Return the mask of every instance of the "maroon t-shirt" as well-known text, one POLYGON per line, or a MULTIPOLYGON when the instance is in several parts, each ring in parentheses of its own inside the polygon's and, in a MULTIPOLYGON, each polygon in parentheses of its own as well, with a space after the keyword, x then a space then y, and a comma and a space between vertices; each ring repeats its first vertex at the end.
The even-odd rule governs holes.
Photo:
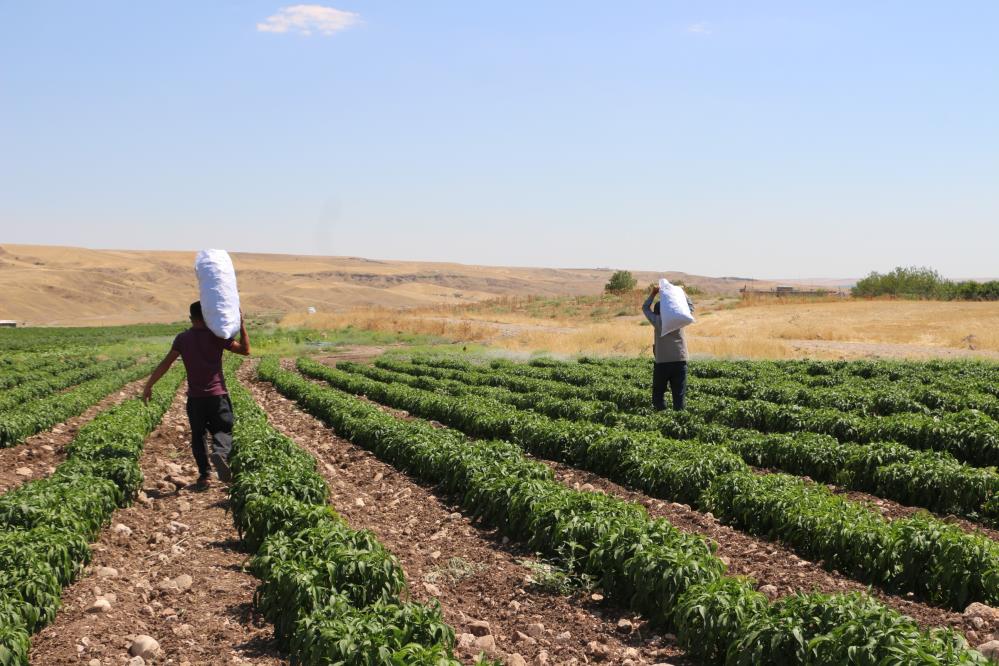
POLYGON ((204 397, 228 395, 222 368, 222 358, 223 350, 231 348, 234 341, 219 338, 207 328, 201 329, 191 328, 177 335, 173 343, 172 349, 181 355, 187 372, 189 397, 204 397))

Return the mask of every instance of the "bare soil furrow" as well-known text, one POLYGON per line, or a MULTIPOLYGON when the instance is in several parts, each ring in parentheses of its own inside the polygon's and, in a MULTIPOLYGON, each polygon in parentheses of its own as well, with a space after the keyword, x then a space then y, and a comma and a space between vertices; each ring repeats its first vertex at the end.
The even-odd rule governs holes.
POLYGON ((542 591, 528 581, 532 571, 520 563, 534 554, 502 539, 495 531, 472 523, 457 507, 364 450, 336 436, 328 427, 281 396, 268 384, 253 380, 251 368, 245 366, 239 373, 276 428, 315 455, 330 487, 332 504, 354 528, 369 528, 401 560, 414 598, 424 601, 439 599, 446 619, 459 632, 459 653, 469 664, 481 649, 510 663, 575 664, 597 661, 612 664, 668 662, 674 664, 692 664, 673 643, 674 637, 651 632, 640 617, 602 601, 601 596, 585 590, 570 597, 542 591), (488 623, 488 637, 475 635, 485 631, 480 622, 488 623))
POLYGON ((20 444, 7 448, 0 448, 0 493, 4 493, 17 487, 28 481, 49 476, 58 464, 65 460, 65 448, 75 437, 78 431, 95 417, 98 413, 119 403, 128 397, 138 395, 145 379, 129 383, 121 389, 107 396, 81 414, 51 428, 27 438, 20 444))
POLYGON ((217 482, 207 490, 197 491, 186 487, 197 475, 190 449, 183 388, 160 425, 147 440, 141 464, 146 481, 137 503, 116 513, 111 526, 94 546, 94 560, 87 575, 63 591, 63 606, 54 622, 33 639, 31 664, 50 665, 99 663, 105 665, 130 663, 129 646, 134 635, 149 635, 159 643, 160 651, 155 663, 183 665, 253 664, 267 666, 288 663, 272 645, 272 627, 254 613, 251 600, 258 581, 242 568, 246 559, 226 509, 228 503, 225 486, 217 482), (110 603, 103 613, 93 606, 102 597, 110 603))

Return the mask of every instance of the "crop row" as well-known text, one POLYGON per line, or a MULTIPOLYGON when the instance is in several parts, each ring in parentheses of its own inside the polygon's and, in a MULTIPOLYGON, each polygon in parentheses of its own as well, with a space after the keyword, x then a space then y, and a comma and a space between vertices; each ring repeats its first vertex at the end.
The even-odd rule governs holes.
MULTIPOLYGON (((951 453, 957 459, 979 466, 990 466, 999 463, 999 422, 976 410, 947 413, 940 416, 907 413, 888 416, 859 416, 835 410, 776 404, 760 400, 739 400, 718 396, 702 396, 697 400, 688 401, 687 410, 702 419, 736 428, 750 428, 769 433, 810 432, 830 435, 841 441, 861 443, 892 441, 917 449, 940 450, 951 453)), ((651 399, 648 391, 641 389, 634 383, 600 371, 599 367, 567 364, 544 366, 530 366, 503 361, 496 361, 491 364, 490 372, 557 382, 576 388, 592 391, 595 397, 615 402, 620 408, 642 414, 651 410, 651 399)))
POLYGON ((454 395, 475 394, 555 417, 596 422, 642 432, 654 431, 677 439, 695 439, 724 445, 751 465, 779 470, 874 494, 914 506, 991 522, 999 518, 999 475, 994 468, 975 468, 962 463, 946 452, 918 451, 896 443, 845 444, 830 436, 811 433, 767 434, 709 423, 687 412, 664 412, 638 415, 621 412, 616 403, 592 399, 592 393, 615 396, 619 402, 628 398, 608 387, 583 387, 484 370, 459 370, 380 359, 377 368, 341 363, 340 368, 385 381, 395 381, 430 390, 443 390, 454 395), (380 370, 406 374, 379 375, 380 370))
MULTIPOLYGON (((842 442, 866 443, 887 441, 899 443, 914 449, 945 451, 959 460, 978 466, 992 466, 999 461, 999 423, 980 412, 969 410, 936 416, 921 414, 898 414, 884 417, 851 415, 834 410, 775 404, 760 400, 739 400, 717 396, 702 396, 697 400, 688 401, 688 414, 706 422, 737 428, 748 428, 767 433, 812 432, 831 436, 842 442)), ((567 374, 564 367, 536 368, 496 361, 489 369, 477 369, 496 375, 511 375, 542 380, 562 385, 561 391, 577 390, 576 397, 588 394, 593 398, 610 401, 623 410, 644 414, 652 412, 649 392, 625 381, 616 381, 611 377, 592 372, 589 383, 581 382, 576 372, 567 374)))
POLYGON ((782 474, 759 477, 743 461, 724 446, 709 443, 667 439, 658 434, 552 418, 479 396, 452 396, 395 383, 384 383, 300 358, 299 370, 344 389, 455 427, 474 436, 505 438, 540 456, 562 460, 643 490, 651 495, 698 506, 725 521, 756 534, 778 537, 802 555, 853 577, 896 592, 912 592, 923 599, 961 609, 970 601, 999 602, 999 545, 984 535, 970 534, 926 514, 890 521, 865 505, 834 494, 824 486, 782 474), (731 498, 718 490, 733 483, 749 495, 731 498), (740 501, 751 499, 761 508, 755 512, 741 511, 740 501))
MULTIPOLYGON (((993 364, 974 361, 947 361, 933 360, 924 362, 879 360, 875 361, 829 361, 807 360, 748 361, 734 360, 699 360, 689 365, 691 376, 698 378, 726 378, 750 381, 757 377, 774 375, 790 378, 812 387, 827 387, 871 381, 900 383, 917 387, 932 386, 946 392, 952 391, 955 383, 993 394, 989 389, 999 381, 999 372, 993 364)), ((580 358, 579 364, 635 373, 639 375, 648 373, 649 360, 640 359, 580 358)), ((552 367, 572 364, 550 359, 531 360, 532 365, 552 367)))
POLYGON ((130 382, 149 374, 156 363, 147 361, 119 370, 111 372, 61 393, 55 393, 22 406, 15 410, 0 414, 0 447, 11 446, 25 438, 42 430, 79 414, 108 395, 130 382))
POLYGON ((68 354, 60 351, 59 353, 40 353, 25 355, 16 358, 4 359, 7 363, 0 364, 0 389, 7 389, 33 380, 40 376, 62 372, 91 365, 97 361, 91 353, 78 353, 68 354))
MULTIPOLYGON (((905 381, 882 379, 861 380, 852 376, 838 382, 818 381, 814 378, 789 375, 776 368, 761 363, 750 376, 728 377, 704 377, 691 372, 688 387, 692 398, 701 393, 744 400, 757 399, 780 404, 832 409, 862 416, 875 415, 883 416, 904 413, 920 413, 937 415, 975 409, 983 412, 994 419, 999 415, 999 400, 990 383, 978 384, 953 377, 944 382, 938 377, 926 377, 924 381, 913 380, 905 381)), ((651 363, 645 363, 621 367, 562 363, 544 366, 547 371, 556 371, 568 380, 577 381, 581 373, 591 377, 603 376, 612 380, 625 380, 640 388, 649 389, 651 382, 651 363)), ((694 362, 689 368, 700 368, 700 362, 694 362)))
POLYGON ((181 331, 177 324, 140 324, 133 325, 106 327, 76 327, 56 328, 52 327, 4 328, 0 329, 0 350, 6 353, 42 351, 71 347, 90 348, 145 338, 172 336, 181 331))
POLYGON ((338 433, 413 476, 436 484, 460 500, 466 509, 511 537, 577 571, 593 575, 608 596, 647 615, 656 625, 674 631, 684 648, 711 663, 742 665, 765 663, 808 664, 941 664, 986 663, 979 653, 968 650, 963 640, 947 629, 921 633, 912 622, 865 595, 792 595, 772 604, 754 588, 753 581, 725 576, 724 565, 713 553, 713 546, 697 536, 682 533, 662 519, 651 520, 643 508, 603 494, 576 491, 556 482, 550 469, 527 458, 519 447, 509 442, 476 440, 418 419, 400 420, 361 399, 314 383, 279 368, 277 362, 265 361, 258 370, 262 378, 272 382, 282 393, 336 429, 338 433))
POLYGON ((255 596, 256 605, 273 625, 279 646, 292 655, 292 663, 306 665, 351 664, 424 664, 438 666, 456 666, 460 663, 453 658, 454 632, 441 617, 439 606, 404 601, 408 591, 401 565, 370 531, 351 529, 327 503, 328 488, 316 469, 316 459, 273 428, 247 391, 234 380, 229 388, 236 416, 231 464, 235 479, 230 491, 232 515, 243 542, 253 554, 250 570, 262 581, 255 596))
POLYGON ((70 369, 49 374, 38 373, 33 381, 23 382, 16 388, 4 392, 0 399, 0 414, 30 400, 53 393, 95 378, 100 377, 108 373, 135 365, 137 359, 126 357, 97 362, 81 368, 70 369))
POLYGON ((145 438, 156 426, 169 406, 183 377, 183 372, 178 369, 169 373, 155 388, 153 398, 148 405, 137 399, 129 400, 103 412, 81 429, 67 450, 67 460, 48 478, 29 482, 0 497, 0 663, 4 666, 27 666, 30 635, 53 620, 59 607, 62 588, 73 580, 90 560, 89 542, 109 520, 115 510, 130 503, 143 480, 138 461, 145 438))

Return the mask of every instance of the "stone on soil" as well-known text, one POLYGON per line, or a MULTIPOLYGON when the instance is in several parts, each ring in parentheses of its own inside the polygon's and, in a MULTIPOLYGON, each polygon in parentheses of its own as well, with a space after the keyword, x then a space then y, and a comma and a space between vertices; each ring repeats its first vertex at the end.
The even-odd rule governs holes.
POLYGON ((153 637, 143 634, 135 637, 129 649, 129 654, 144 659, 152 659, 156 655, 160 648, 159 644, 153 637))
POLYGON ((992 661, 999 661, 999 641, 993 640, 982 644, 977 647, 977 650, 992 661))
POLYGON ((98 568, 96 574, 98 578, 114 578, 118 576, 118 572, 115 568, 102 566, 98 568))
POLYGON ((527 663, 523 656, 518 653, 514 653, 507 655, 506 662, 507 666, 526 666, 527 663))
POLYGON ((545 626, 541 623, 531 623, 527 625, 526 631, 527 635, 537 639, 543 638, 545 631, 545 626))
POLYGON ((469 631, 474 635, 479 637, 491 634, 491 628, 489 622, 478 620, 474 620, 469 623, 469 631))
POLYGON ((33 474, 31 468, 25 467, 20 467, 15 470, 15 474, 19 476, 25 477, 29 477, 33 474))
POLYGON ((191 589, 193 582, 193 578, 187 574, 183 574, 173 579, 173 583, 181 593, 191 589))
POLYGON ((98 598, 87 608, 87 612, 94 613, 105 613, 111 610, 111 602, 104 598, 98 598))
POLYGON ((476 649, 488 652, 495 650, 496 646, 494 636, 487 634, 475 638, 474 645, 476 649))

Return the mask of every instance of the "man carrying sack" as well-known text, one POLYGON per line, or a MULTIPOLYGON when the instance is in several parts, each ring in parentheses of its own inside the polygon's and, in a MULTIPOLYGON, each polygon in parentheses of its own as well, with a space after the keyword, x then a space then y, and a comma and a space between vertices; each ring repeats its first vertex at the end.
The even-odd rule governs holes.
POLYGON ((673 410, 683 410, 685 397, 688 355, 683 327, 693 322, 693 304, 682 288, 671 284, 665 280, 661 280, 659 285, 653 286, 643 305, 643 312, 654 328, 654 362, 652 397, 653 408, 657 410, 666 410, 665 393, 667 386, 671 389, 673 410), (667 313, 663 312, 662 306, 664 299, 669 307, 667 313), (660 294, 660 300, 653 305, 656 294, 660 294))
POLYGON ((187 373, 188 387, 187 412, 191 428, 191 447, 199 470, 198 487, 207 487, 210 481, 209 457, 206 452, 204 437, 206 430, 212 435, 211 462, 214 466, 219 479, 226 482, 231 479, 228 459, 232 446, 233 413, 224 378, 222 364, 223 349, 245 356, 250 355, 250 343, 244 322, 240 321, 239 340, 218 338, 206 325, 200 301, 190 304, 191 328, 177 335, 169 352, 150 377, 144 388, 143 397, 148 402, 151 397, 153 385, 163 376, 178 357, 182 357, 187 373))

